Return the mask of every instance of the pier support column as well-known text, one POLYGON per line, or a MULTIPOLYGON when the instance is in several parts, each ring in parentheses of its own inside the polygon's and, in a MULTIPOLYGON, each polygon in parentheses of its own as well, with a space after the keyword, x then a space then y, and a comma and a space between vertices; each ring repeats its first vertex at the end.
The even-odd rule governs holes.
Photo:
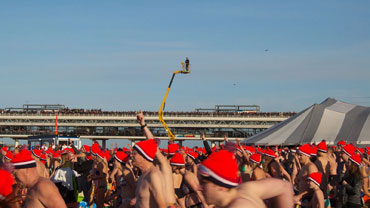
POLYGON ((183 140, 178 140, 179 144, 180 149, 183 145, 183 140))
POLYGON ((102 141, 102 145, 103 149, 106 149, 106 140, 104 138, 102 141))
POLYGON ((17 138, 14 139, 15 144, 14 142, 14 144, 16 148, 19 144, 19 142, 17 138))

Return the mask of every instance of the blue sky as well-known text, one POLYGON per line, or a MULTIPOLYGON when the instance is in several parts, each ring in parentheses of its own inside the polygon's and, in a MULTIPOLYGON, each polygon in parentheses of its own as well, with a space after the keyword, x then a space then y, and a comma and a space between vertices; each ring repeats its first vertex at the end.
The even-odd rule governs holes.
POLYGON ((180 62, 189 56, 192 66, 192 73, 188 75, 177 75, 167 101, 166 111, 190 111, 200 107, 208 108, 218 104, 259 104, 263 111, 300 111, 314 103, 319 103, 330 96, 347 102, 370 106, 370 2, 365 0, 353 1, 241 1, 194 0, 182 1, 177 0, 161 1, 90 1, 3 1, 0 10, 0 81, 1 97, 0 108, 21 106, 26 103, 37 103, 64 104, 71 108, 101 108, 105 110, 158 110, 173 71, 180 69, 180 62))

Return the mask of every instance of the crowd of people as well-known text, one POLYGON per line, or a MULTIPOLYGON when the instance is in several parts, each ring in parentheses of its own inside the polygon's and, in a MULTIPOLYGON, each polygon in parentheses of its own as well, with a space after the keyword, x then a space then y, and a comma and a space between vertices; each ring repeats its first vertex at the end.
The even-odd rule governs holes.
MULTIPOLYGON (((100 109, 71 109, 65 108, 58 110, 31 110, 17 111, 2 109, 0 109, 0 114, 11 115, 54 115, 57 113, 62 116, 72 116, 76 115, 81 116, 135 116, 137 111, 104 111, 100 109)), ((163 112, 163 116, 174 117, 202 117, 206 116, 211 117, 226 117, 230 116, 235 117, 290 117, 295 115, 295 112, 258 112, 254 111, 236 112, 199 112, 195 111, 191 112, 179 112, 163 112)), ((158 112, 154 111, 145 111, 144 114, 148 116, 158 116, 158 112)))
POLYGON ((1 150, 0 181, 0 207, 94 207, 142 207, 146 208, 169 207, 195 208, 200 207, 313 207, 317 208, 332 207, 366 207, 370 198, 369 185, 369 175, 370 165, 368 153, 370 148, 358 148, 341 140, 336 146, 328 146, 324 140, 318 144, 305 144, 295 147, 272 146, 274 147, 246 146, 237 141, 233 144, 226 136, 224 144, 210 148, 205 136, 202 137, 204 147, 185 147, 170 141, 165 149, 159 149, 159 140, 155 139, 145 121, 144 115, 141 111, 136 117, 147 140, 138 142, 133 147, 102 149, 98 143, 94 143, 90 146, 84 144, 79 150, 70 141, 68 146, 32 147, 18 147, 11 149, 4 146, 1 150))

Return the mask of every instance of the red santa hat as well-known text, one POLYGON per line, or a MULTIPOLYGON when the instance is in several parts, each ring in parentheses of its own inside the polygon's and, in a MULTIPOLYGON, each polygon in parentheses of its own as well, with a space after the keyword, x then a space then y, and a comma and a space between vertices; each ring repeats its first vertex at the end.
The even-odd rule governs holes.
POLYGON ((306 156, 310 157, 311 155, 312 148, 311 147, 309 144, 305 144, 301 146, 300 146, 298 150, 299 152, 300 153, 306 156))
POLYGON ((356 149, 357 148, 352 145, 353 144, 348 144, 346 145, 342 148, 342 150, 343 152, 350 157, 352 155, 353 155, 356 149))
POLYGON ((315 173, 311 173, 308 177, 308 179, 315 183, 316 185, 320 186, 322 177, 322 174, 319 172, 313 172, 315 173))
POLYGON ((94 142, 91 148, 90 149, 90 150, 93 155, 97 155, 97 153, 101 151, 100 146, 99 148, 99 144, 94 142))
POLYGON ((86 152, 90 152, 90 146, 86 145, 83 145, 81 149, 82 149, 82 151, 86 152))
POLYGON ((32 158, 31 154, 27 149, 23 149, 17 154, 15 154, 11 162, 12 162, 15 168, 16 169, 31 168, 36 167, 36 163, 35 159, 32 158))
POLYGON ((350 160, 359 166, 361 166, 362 158, 361 160, 361 155, 357 154, 353 154, 353 155, 349 157, 350 160))
POLYGON ((13 159, 13 155, 11 151, 8 151, 4 157, 9 160, 12 160, 13 159))
POLYGON ((256 153, 252 155, 251 154, 250 159, 251 161, 259 164, 260 162, 261 164, 261 155, 258 153, 256 153))
POLYGON ((317 150, 321 152, 327 153, 327 145, 325 141, 325 140, 321 141, 317 146, 317 150))
POLYGON ((246 146, 245 151, 246 149, 246 152, 250 153, 248 154, 252 154, 256 153, 256 149, 254 147, 250 146, 246 146))
POLYGON ((170 165, 177 166, 185 166, 185 161, 181 153, 175 153, 173 157, 172 157, 170 161, 170 165))
POLYGON ((296 153, 296 147, 295 147, 290 150, 292 153, 296 153))
POLYGON ((365 153, 364 152, 364 149, 362 148, 357 148, 357 150, 355 150, 361 154, 365 153))
POLYGON ((365 150, 368 155, 370 152, 370 147, 366 147, 365 150))
POLYGON ((174 143, 170 144, 168 144, 168 154, 170 155, 174 155, 177 151, 178 149, 179 151, 179 145, 174 143))
POLYGON ((40 156, 40 160, 45 161, 47 160, 47 157, 45 153, 42 153, 40 156))
POLYGON ((135 144, 133 148, 139 153, 146 159, 151 162, 153 162, 157 150, 157 146, 156 142, 152 139, 148 139, 150 140, 141 141, 135 144))
POLYGON ((312 146, 311 151, 311 156, 317 156, 317 154, 318 148, 316 146, 312 146))
POLYGON ((45 165, 47 160, 46 154, 44 153, 42 153, 40 157, 40 161, 45 165))
POLYGON ((105 157, 108 162, 111 158, 111 155, 109 150, 106 150, 105 153, 105 157))
POLYGON ((53 157, 56 158, 60 158, 61 156, 60 152, 59 151, 55 151, 54 153, 53 151, 53 157))
POLYGON ((265 151, 264 150, 264 155, 269 157, 276 158, 276 155, 274 151, 270 149, 269 149, 265 151))
POLYGON ((7 146, 3 146, 1 149, 2 151, 7 152, 8 150, 7 146))
POLYGON ((114 158, 119 162, 122 163, 126 163, 128 160, 128 155, 122 151, 117 151, 115 154, 114 158))
POLYGON ((217 148, 216 145, 213 147, 212 148, 212 152, 215 152, 217 148))
POLYGON ((198 158, 199 154, 195 152, 191 152, 187 153, 188 156, 194 160, 194 161, 198 158))
POLYGON ((97 154, 97 158, 98 157, 103 160, 104 160, 105 156, 105 153, 103 151, 99 151, 97 154))
POLYGON ((216 184, 224 187, 229 188, 236 187, 239 183, 240 179, 238 175, 238 165, 234 154, 228 151, 224 150, 220 150, 220 151, 213 153, 206 159, 202 162, 198 169, 200 174, 204 177, 216 184))
POLYGON ((31 154, 38 158, 40 158, 41 154, 42 151, 37 149, 33 149, 31 152, 33 153, 31 154))
POLYGON ((4 200, 6 197, 12 193, 12 187, 15 182, 13 177, 12 174, 5 170, 0 169, 0 179, 1 177, 0 184, 0 200, 4 200))
POLYGON ((346 142, 342 140, 338 142, 337 145, 342 146, 342 147, 346 145, 346 142))

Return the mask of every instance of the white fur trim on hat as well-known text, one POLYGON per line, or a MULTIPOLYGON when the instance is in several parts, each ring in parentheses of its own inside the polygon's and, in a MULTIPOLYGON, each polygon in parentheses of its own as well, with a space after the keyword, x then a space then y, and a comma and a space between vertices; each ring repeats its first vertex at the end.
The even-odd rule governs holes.
POLYGON ((307 178, 316 184, 316 185, 320 186, 320 185, 317 181, 310 177, 307 178))
POLYGON ((153 158, 152 158, 145 153, 146 152, 142 150, 139 145, 135 144, 134 147, 135 148, 137 148, 143 155, 146 159, 152 162, 153 162, 153 158))
POLYGON ((238 186, 238 183, 235 183, 227 180, 221 177, 215 173, 214 172, 203 165, 199 165, 200 169, 199 170, 202 175, 207 177, 210 176, 219 181, 222 183, 226 184, 230 186, 238 186))

